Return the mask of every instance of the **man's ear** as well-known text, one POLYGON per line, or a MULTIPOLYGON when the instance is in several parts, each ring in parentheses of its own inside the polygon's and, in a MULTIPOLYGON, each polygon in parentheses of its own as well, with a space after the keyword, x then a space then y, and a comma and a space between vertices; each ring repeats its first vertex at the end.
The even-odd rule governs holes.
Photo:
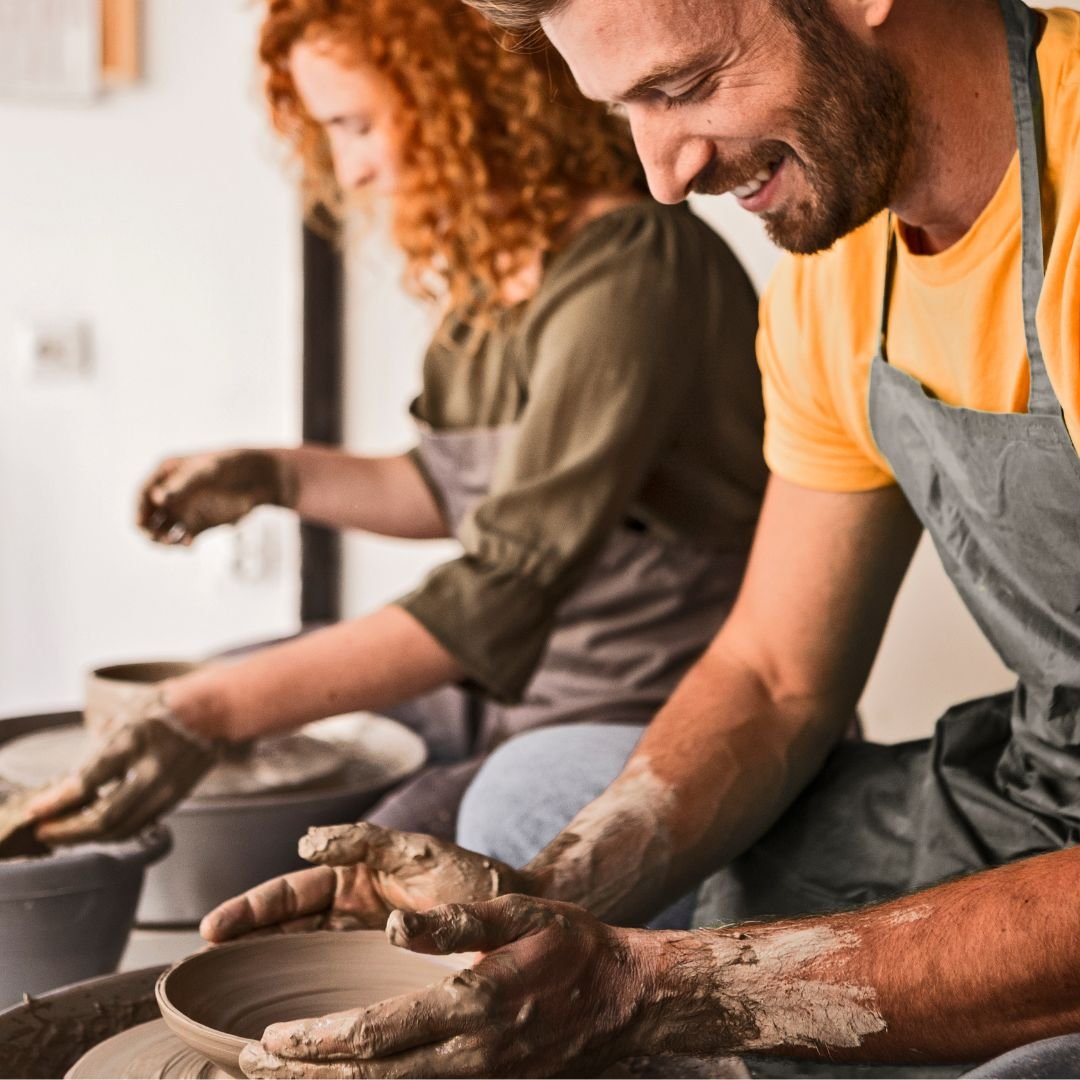
POLYGON ((868 29, 879 29, 886 21, 894 8, 894 0, 850 0, 857 10, 856 15, 868 29))

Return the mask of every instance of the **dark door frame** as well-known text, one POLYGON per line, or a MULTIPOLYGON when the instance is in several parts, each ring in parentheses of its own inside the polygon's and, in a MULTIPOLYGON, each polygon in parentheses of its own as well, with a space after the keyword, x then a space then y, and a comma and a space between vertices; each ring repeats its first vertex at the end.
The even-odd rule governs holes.
MULTIPOLYGON (((328 223, 325 229, 304 226, 302 248, 302 437, 305 442, 341 445, 344 429, 344 260, 335 230, 328 223)), ((300 618, 302 624, 337 621, 341 613, 341 536, 334 530, 302 523, 300 537, 300 618)))

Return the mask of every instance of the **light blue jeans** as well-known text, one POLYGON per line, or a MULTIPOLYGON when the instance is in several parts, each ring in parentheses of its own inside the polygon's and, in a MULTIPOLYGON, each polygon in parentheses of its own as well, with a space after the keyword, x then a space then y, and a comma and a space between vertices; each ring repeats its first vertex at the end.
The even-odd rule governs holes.
MULTIPOLYGON (((555 726, 528 732, 509 740, 492 753, 465 793, 458 815, 457 842, 468 849, 488 854, 516 867, 524 866, 568 824, 579 810, 602 793, 619 774, 645 728, 639 725, 582 723, 555 726)), ((648 923, 654 929, 689 929, 695 905, 696 892, 685 896, 648 923)))

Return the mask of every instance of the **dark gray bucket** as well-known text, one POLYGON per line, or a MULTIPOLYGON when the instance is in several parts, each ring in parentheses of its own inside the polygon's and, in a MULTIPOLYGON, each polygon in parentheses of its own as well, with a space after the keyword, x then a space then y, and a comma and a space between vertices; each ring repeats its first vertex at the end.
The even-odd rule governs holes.
MULTIPOLYGON (((128 940, 147 865, 164 856, 171 846, 168 830, 156 825, 128 841, 79 845, 58 850, 48 855, 0 860, 0 1009, 20 1000, 24 993, 35 994, 115 970, 128 940)), ((33 721, 41 718, 20 718, 16 721, 0 720, 0 743, 34 729, 33 721)))

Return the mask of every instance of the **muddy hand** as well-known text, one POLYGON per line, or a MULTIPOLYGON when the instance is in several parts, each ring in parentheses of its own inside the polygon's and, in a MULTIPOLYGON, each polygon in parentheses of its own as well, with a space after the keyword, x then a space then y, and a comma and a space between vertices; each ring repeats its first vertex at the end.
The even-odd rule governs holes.
POLYGON ((259 1042, 247 1044, 239 1061, 246 1075, 254 1077, 424 1077, 594 1075, 613 1061, 639 1052, 649 1035, 641 1030, 640 985, 634 942, 643 932, 611 928, 574 906, 512 894, 484 903, 442 906, 425 914, 395 912, 386 928, 392 943, 419 953, 483 952, 476 965, 423 990, 373 1005, 317 1018, 270 1025, 259 1042))
POLYGON ((150 538, 160 543, 189 545, 198 534, 214 526, 235 523, 257 506, 265 504, 288 506, 295 501, 295 477, 281 458, 268 451, 254 450, 232 450, 167 459, 162 463, 142 486, 138 499, 137 524, 150 538))
POLYGON ((254 933, 336 929, 382 928, 392 910, 424 911, 443 903, 481 900, 528 888, 523 875, 501 862, 421 834, 399 832, 365 822, 354 824, 311 828, 298 844, 301 857, 321 865, 273 879, 219 905, 204 918, 199 928, 204 938, 215 943, 254 933))
POLYGON ((77 772, 45 788, 30 801, 29 816, 38 823, 34 831, 37 839, 52 846, 101 839, 120 839, 134 834, 169 810, 192 789, 216 760, 220 749, 186 730, 163 709, 156 715, 143 716, 114 730, 95 753, 77 772))
POLYGON ((0 858, 5 858, 44 853, 48 849, 35 840, 33 833, 34 820, 30 810, 30 805, 37 792, 29 790, 0 791, 0 858))

